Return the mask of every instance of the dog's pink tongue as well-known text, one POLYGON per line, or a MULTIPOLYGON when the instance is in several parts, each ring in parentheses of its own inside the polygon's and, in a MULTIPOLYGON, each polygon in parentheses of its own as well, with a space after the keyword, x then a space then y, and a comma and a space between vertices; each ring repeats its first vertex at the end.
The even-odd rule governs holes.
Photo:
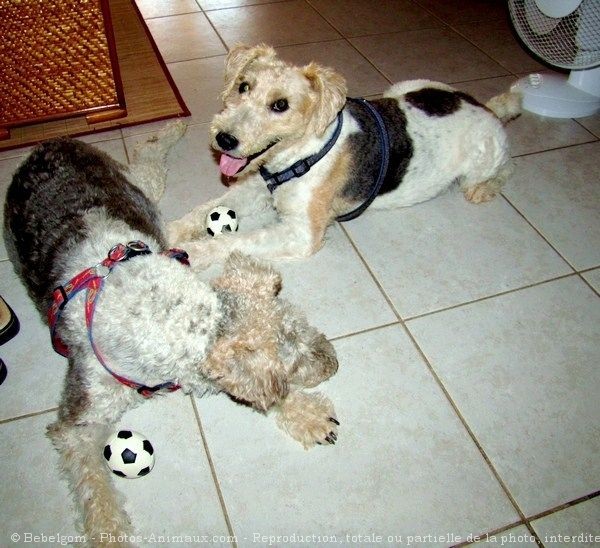
POLYGON ((245 158, 238 159, 227 155, 223 153, 220 158, 220 169, 223 174, 227 176, 233 176, 239 172, 247 163, 247 159, 245 158))

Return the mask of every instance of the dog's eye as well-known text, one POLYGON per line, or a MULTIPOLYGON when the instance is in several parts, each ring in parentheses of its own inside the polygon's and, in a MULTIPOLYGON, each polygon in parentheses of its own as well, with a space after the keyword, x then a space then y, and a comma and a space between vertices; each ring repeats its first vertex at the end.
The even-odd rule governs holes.
POLYGON ((242 82, 239 87, 238 90, 240 94, 244 93, 248 91, 250 87, 248 82, 242 82))
POLYGON ((272 103, 270 107, 272 111, 277 112, 282 112, 286 111, 289 107, 287 99, 278 99, 272 103))

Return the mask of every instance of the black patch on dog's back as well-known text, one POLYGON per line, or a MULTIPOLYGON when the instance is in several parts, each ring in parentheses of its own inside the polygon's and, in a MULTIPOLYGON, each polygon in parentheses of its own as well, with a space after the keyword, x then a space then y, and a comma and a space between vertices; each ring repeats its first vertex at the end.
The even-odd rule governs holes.
MULTIPOLYGON (((349 180, 343 191, 343 197, 353 202, 364 201, 369 195, 379 172, 382 158, 379 132, 376 121, 371 113, 362 105, 349 101, 346 106, 363 131, 350 135, 349 140, 352 160, 353 164, 350 169, 349 180)), ((390 152, 388 168, 383 184, 380 190, 379 195, 392 191, 401 183, 413 153, 413 147, 412 142, 406 130, 406 118, 404 113, 400 108, 396 99, 390 98, 369 101, 377 110, 384 120, 390 143, 390 152)))
POLYGON ((127 181, 122 166, 100 151, 82 142, 61 138, 45 142, 38 146, 15 173, 7 193, 5 208, 5 238, 10 258, 38 307, 43 314, 50 303, 52 289, 63 281, 60 266, 60 254, 68 255, 72 247, 87 236, 84 216, 90 209, 103 208, 109 216, 123 221, 133 228, 151 236, 165 247, 166 243, 160 229, 158 210, 139 189, 127 181))
POLYGON ((431 116, 440 117, 450 115, 460 109, 463 100, 475 106, 486 108, 471 96, 463 92, 457 91, 452 91, 435 88, 426 88, 415 91, 409 92, 404 95, 405 99, 409 104, 431 116))

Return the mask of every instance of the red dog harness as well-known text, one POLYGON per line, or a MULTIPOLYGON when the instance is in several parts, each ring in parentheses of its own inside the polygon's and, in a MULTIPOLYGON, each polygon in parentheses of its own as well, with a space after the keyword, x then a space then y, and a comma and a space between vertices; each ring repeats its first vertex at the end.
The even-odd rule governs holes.
MULTIPOLYGON (((177 390, 181 387, 170 380, 166 382, 150 387, 122 376, 111 370, 108 366, 102 354, 94 342, 92 331, 94 313, 98 297, 103 286, 106 278, 117 264, 136 256, 150 254, 152 250, 142 241, 131 241, 125 245, 117 244, 109 251, 108 255, 102 262, 79 273, 65 284, 57 287, 53 292, 53 302, 48 312, 48 319, 51 335, 52 344, 55 351, 65 357, 70 355, 68 347, 60 338, 56 332, 56 327, 65 306, 79 291, 86 289, 85 308, 85 315, 88 337, 93 350, 96 357, 103 367, 119 382, 138 391, 143 397, 150 397, 160 390, 173 391, 177 390)), ((188 254, 184 251, 176 248, 168 250, 164 254, 179 261, 189 267, 188 254)))

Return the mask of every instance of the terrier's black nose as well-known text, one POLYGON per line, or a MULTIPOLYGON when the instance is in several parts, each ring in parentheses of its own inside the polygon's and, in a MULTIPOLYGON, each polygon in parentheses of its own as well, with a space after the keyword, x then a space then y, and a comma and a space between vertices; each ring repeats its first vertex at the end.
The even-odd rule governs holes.
POLYGON ((232 135, 224 132, 219 132, 216 136, 216 140, 218 144, 223 150, 228 151, 235 149, 239 143, 238 139, 232 135))

